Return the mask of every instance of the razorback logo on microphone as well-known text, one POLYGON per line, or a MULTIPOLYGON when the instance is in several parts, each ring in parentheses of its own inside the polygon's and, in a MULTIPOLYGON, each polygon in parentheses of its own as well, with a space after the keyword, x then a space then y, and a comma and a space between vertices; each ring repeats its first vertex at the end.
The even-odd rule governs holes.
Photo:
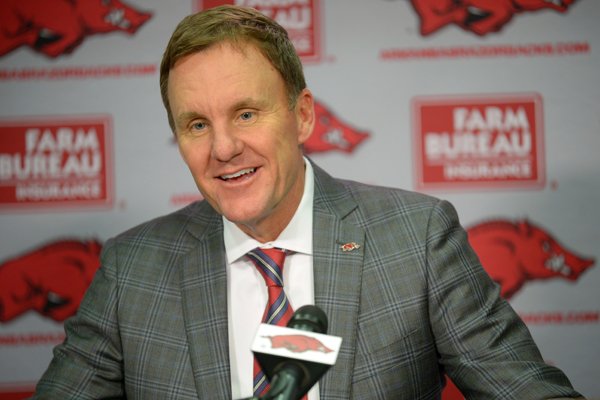
POLYGON ((273 325, 265 324, 261 324, 259 327, 253 343, 251 349, 255 354, 264 355, 268 357, 296 359, 326 365, 334 365, 342 343, 342 338, 340 337, 273 325))
POLYGON ((413 99, 413 140, 415 163, 416 185, 419 190, 433 189, 474 188, 542 188, 545 183, 545 163, 544 158, 542 100, 538 94, 497 95, 422 97, 413 99))
POLYGON ((288 34, 294 45, 299 56, 304 62, 311 61, 318 61, 322 58, 321 49, 320 0, 198 0, 197 9, 201 10, 228 4, 254 8, 277 22, 287 30, 288 34))
POLYGON ((271 336, 265 337, 271 340, 272 348, 285 348, 290 351, 296 353, 311 351, 316 351, 326 353, 334 351, 325 346, 322 342, 315 338, 304 335, 297 334, 295 335, 283 335, 271 336))
POLYGON ((593 266, 596 261, 592 258, 582 257, 569 250, 557 241, 552 234, 545 229, 526 220, 513 221, 501 219, 479 223, 467 229, 469 241, 479 257, 485 269, 492 279, 501 285, 501 295, 508 299, 514 295, 529 281, 561 278, 570 281, 577 281, 584 272, 593 266))
POLYGON ((54 58, 60 55, 70 53, 83 42, 88 35, 118 31, 133 34, 153 15, 148 12, 143 12, 136 9, 119 0, 3 0, 0 5, 0 57, 22 46, 27 46, 47 56, 54 58))
POLYGON ((55 119, 0 120, 0 208, 42 208, 56 206, 67 206, 71 208, 79 206, 110 206, 112 202, 112 144, 111 119, 107 116, 55 119))
POLYGON ((546 9, 550 9, 558 12, 565 13, 569 7, 576 0, 496 0, 492 1, 486 0, 410 0, 420 19, 420 32, 424 37, 450 24, 455 24, 464 30, 469 31, 481 36, 494 32, 500 31, 516 14, 546 9))

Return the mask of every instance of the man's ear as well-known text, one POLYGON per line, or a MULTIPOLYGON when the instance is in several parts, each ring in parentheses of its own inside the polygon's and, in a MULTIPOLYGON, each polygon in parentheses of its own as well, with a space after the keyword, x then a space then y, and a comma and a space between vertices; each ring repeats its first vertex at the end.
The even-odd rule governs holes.
POLYGON ((315 123, 314 99, 312 94, 309 89, 305 88, 298 96, 295 108, 298 126, 298 144, 302 144, 309 138, 313 131, 315 123))

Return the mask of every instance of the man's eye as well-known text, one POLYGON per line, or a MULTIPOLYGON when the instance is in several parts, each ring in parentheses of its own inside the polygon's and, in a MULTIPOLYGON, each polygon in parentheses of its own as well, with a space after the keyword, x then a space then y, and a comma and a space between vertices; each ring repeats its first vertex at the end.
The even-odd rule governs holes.
POLYGON ((247 111, 240 114, 240 119, 244 121, 248 121, 252 119, 254 117, 254 113, 249 111, 247 111))
POLYGON ((195 130, 202 130, 206 128, 206 123, 202 122, 196 122, 192 124, 192 129, 195 130))

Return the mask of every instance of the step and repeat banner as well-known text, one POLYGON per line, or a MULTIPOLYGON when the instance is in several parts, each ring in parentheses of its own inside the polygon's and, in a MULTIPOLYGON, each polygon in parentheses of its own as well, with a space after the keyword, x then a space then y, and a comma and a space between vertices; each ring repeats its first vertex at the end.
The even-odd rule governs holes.
MULTIPOLYGON (((490 275, 502 286, 502 292, 528 325, 546 360, 564 370, 578 390, 590 398, 600 398, 597 366, 600 332, 600 157, 600 2, 589 0, 499 0, 494 2, 471 0, 181 0, 111 0, 3 0, 0 9, 0 399, 19 399, 30 393, 51 359, 52 347, 64 339, 63 320, 73 315, 99 264, 98 256, 106 239, 150 218, 174 211, 200 197, 172 139, 158 89, 158 64, 171 32, 184 15, 223 3, 255 7, 286 26, 304 63, 307 80, 316 98, 317 126, 305 149, 311 158, 335 176, 376 184, 415 190, 450 200, 456 207, 472 243, 490 275)), ((444 397, 461 398, 447 392, 444 397)))

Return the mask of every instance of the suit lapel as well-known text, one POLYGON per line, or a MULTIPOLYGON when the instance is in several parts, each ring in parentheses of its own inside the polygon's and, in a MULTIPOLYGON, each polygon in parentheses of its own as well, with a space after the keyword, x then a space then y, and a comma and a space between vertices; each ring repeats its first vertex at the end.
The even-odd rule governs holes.
POLYGON ((181 283, 183 311, 194 379, 199 398, 231 398, 231 386, 228 341, 227 294, 227 277, 221 218, 205 203, 200 206, 199 214, 209 219, 191 226, 188 230, 197 240, 197 246, 193 247, 183 259, 181 271, 181 283))
POLYGON ((324 310, 329 320, 328 334, 343 337, 343 343, 335 366, 329 370, 320 382, 320 392, 322 397, 333 398, 351 398, 350 391, 356 344, 356 330, 360 299, 360 292, 365 241, 365 231, 351 222, 349 217, 356 208, 356 204, 340 183, 334 180, 322 170, 312 164, 315 171, 315 196, 313 228, 313 256, 315 291, 315 304, 324 310), (345 251, 341 248, 345 244, 350 244, 345 251))

